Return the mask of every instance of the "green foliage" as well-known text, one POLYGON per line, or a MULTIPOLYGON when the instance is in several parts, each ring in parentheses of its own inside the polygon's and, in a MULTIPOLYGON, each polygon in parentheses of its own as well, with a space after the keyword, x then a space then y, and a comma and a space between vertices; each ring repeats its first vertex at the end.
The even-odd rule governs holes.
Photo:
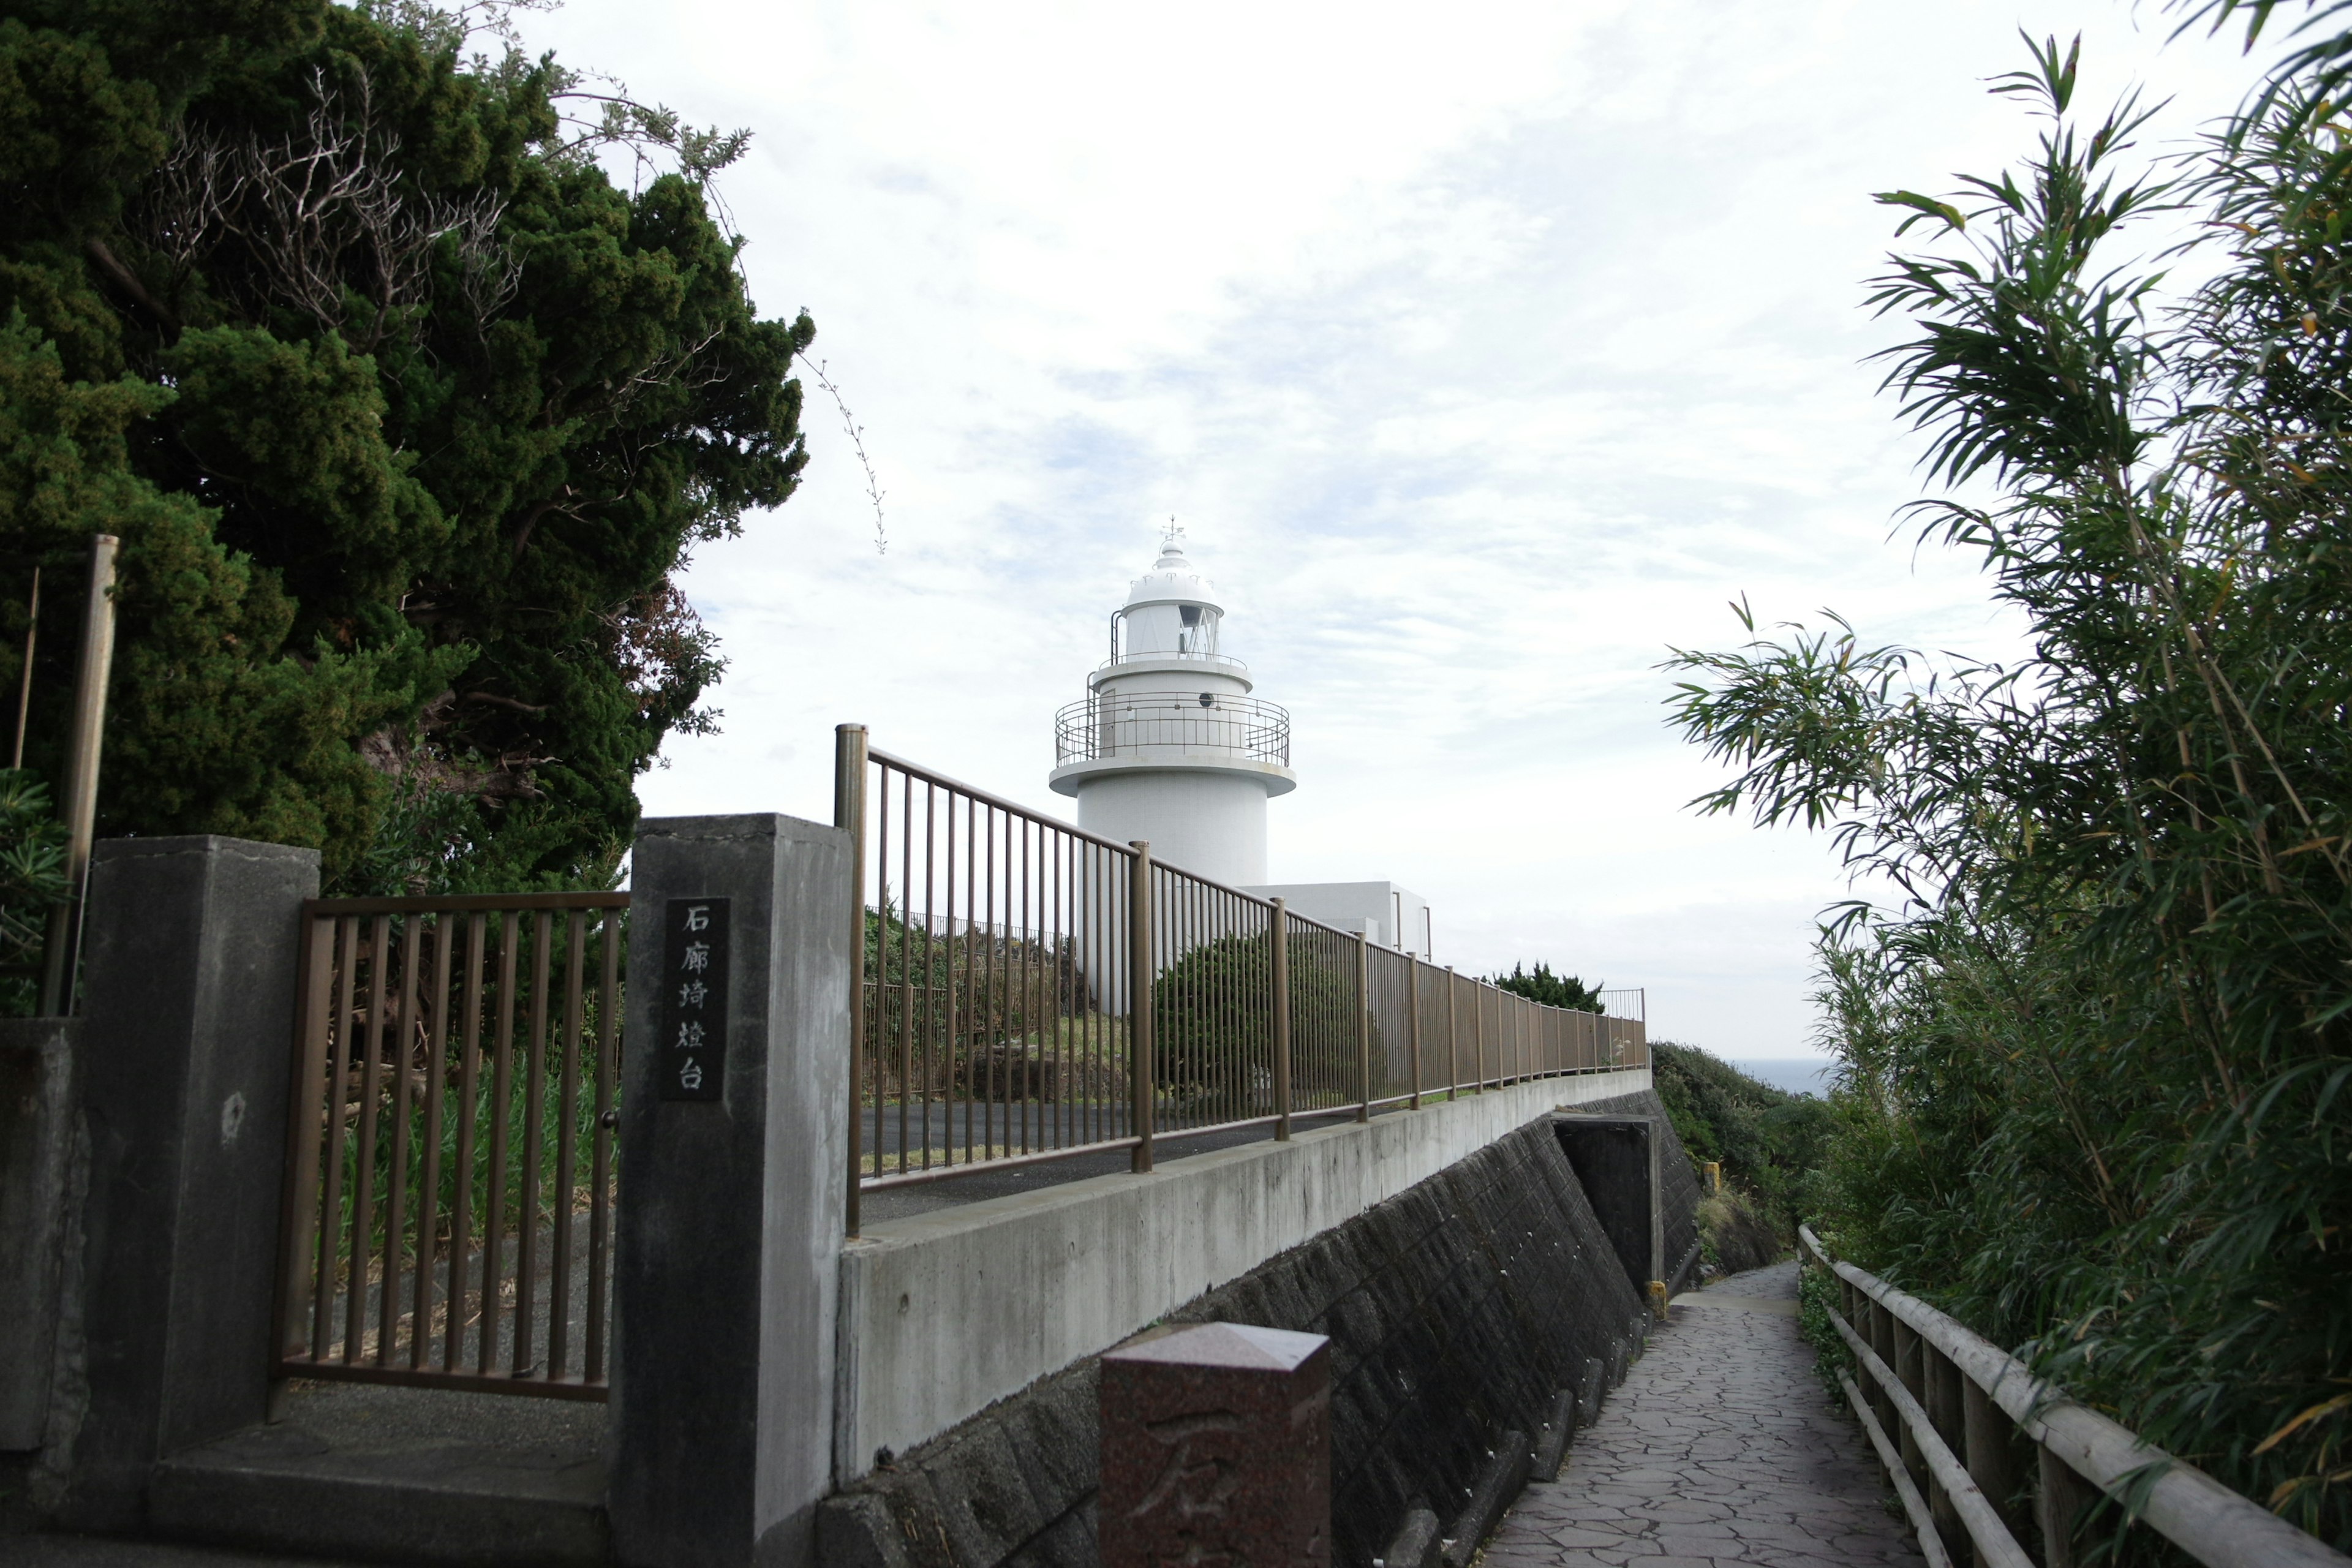
POLYGON ((1651 1043, 1654 1087, 1682 1142, 1694 1160, 1721 1162, 1727 1186, 1745 1190, 1766 1224, 1784 1245, 1794 1245, 1794 1226, 1808 1210, 1816 1173, 1826 1156, 1832 1115, 1827 1104, 1814 1098, 1790 1094, 1749 1076, 1699 1047, 1663 1040, 1651 1043))
MULTIPOLYGON (((1152 999, 1153 1048, 1158 1079, 1189 1119, 1198 1122, 1218 1122, 1274 1114, 1271 943, 1268 936, 1236 934, 1195 946, 1155 978, 1152 999)), ((1316 943, 1294 941, 1286 946, 1294 1106, 1301 1110, 1354 1101, 1358 1082, 1352 975, 1323 958, 1316 943)))
MULTIPOLYGON (((805 460, 792 363, 814 327, 757 317, 702 179, 742 148, 741 133, 698 132, 541 58, 464 56, 468 22, 413 4, 347 8, 313 0, 151 6, 100 0, 0 0, 0 586, 46 575, 28 764, 57 775, 89 535, 120 534, 119 648, 99 815, 101 834, 214 831, 321 847, 330 885, 344 891, 608 884, 636 819, 633 785, 668 732, 710 727, 699 698, 722 664, 673 580, 690 552, 791 495, 805 460), (617 189, 594 157, 615 147, 639 156, 637 188, 617 189)), ((0 616, 0 681, 14 687, 25 628, 20 588, 0 616)), ((498 30, 499 5, 465 13, 498 30)))
POLYGON ((38 1005, 40 963, 49 909, 66 900, 71 889, 66 868, 67 830, 54 815, 45 786, 26 770, 0 770, 0 1016, 22 1016, 34 1015, 38 1005))
MULTIPOLYGON (((872 1091, 934 1098, 955 1093, 993 1098, 1054 1097, 1066 1088, 1057 1074, 1066 1067, 1079 1077, 1105 1078, 1107 1063, 1058 1060, 1071 1053, 1062 1021, 1095 1015, 1097 1005, 1070 939, 1042 941, 970 928, 949 934, 901 919, 895 908, 866 911, 866 1048, 872 1091), (1038 1065, 1050 1056, 1057 1059, 1051 1068, 1038 1065)), ((1080 1092, 1097 1092, 1102 1086, 1089 1082, 1080 1092)))
POLYGON ((1554 973, 1546 963, 1538 963, 1531 973, 1517 963, 1509 976, 1495 975, 1490 983, 1501 989, 1549 1006, 1595 1013, 1603 1011, 1599 983, 1588 986, 1578 976, 1554 973))
POLYGON ((1854 1358, 1831 1321, 1832 1312, 1840 1310, 1838 1283, 1834 1276, 1818 1266, 1801 1268, 1799 1278, 1800 1331, 1816 1352, 1815 1369, 1822 1381, 1824 1393, 1834 1406, 1843 1407, 1847 1402, 1838 1376, 1842 1373, 1850 1377, 1858 1375, 1854 1358))
POLYGON ((1684 653, 1675 721, 1738 775, 1702 805, 1828 828, 1854 871, 1901 889, 1900 909, 1850 905, 1824 935, 1826 1033, 1845 1061, 1822 1202, 1851 1254, 1943 1304, 2143 1434, 2340 1546, 2352 1546, 2352 1258, 2341 1227, 2352 1206, 2352 430, 2344 407, 2352 353, 2352 148, 2321 96, 2327 59, 2352 58, 2352 35, 2306 57, 2170 174, 2130 165, 2144 115, 2131 100, 2086 122, 2074 110, 2075 57, 2052 42, 1995 89, 2032 104, 2045 127, 2021 171, 1976 180, 1949 200, 1890 193, 1930 245, 1895 258, 1873 302, 1918 330, 1891 354, 1890 382, 1927 438, 1930 471, 1972 498, 1922 502, 1927 532, 1982 559, 1994 597, 2029 626, 2031 654, 2008 668, 1869 646, 1842 621, 1717 654, 1684 653), (2212 280, 2174 298, 2158 270, 2113 255, 2152 214, 2199 218, 2212 280))

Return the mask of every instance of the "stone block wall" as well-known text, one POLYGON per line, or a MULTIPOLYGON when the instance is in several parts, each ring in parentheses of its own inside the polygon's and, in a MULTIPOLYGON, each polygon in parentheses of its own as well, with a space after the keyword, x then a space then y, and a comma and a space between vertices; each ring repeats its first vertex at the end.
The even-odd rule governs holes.
MULTIPOLYGON (((1646 1317, 1547 1121, 1537 1121, 1352 1220, 1186 1305, 1169 1322, 1234 1321, 1318 1332, 1332 1339, 1333 1563, 1360 1568, 1381 1552, 1411 1507, 1426 1505, 1448 1521, 1462 1508, 1503 1431, 1538 1431, 1560 1389, 1591 1388, 1588 1362, 1618 1382, 1645 1330, 1646 1317)), ((819 1560, 829 1568, 1096 1568, 1097 1362, 1091 1357, 971 1418, 826 1501, 819 1516, 819 1560)), ((1696 1176, 1668 1129, 1662 1160, 1670 1246, 1685 1248, 1695 1236, 1696 1176)), ((1664 1118, 1654 1093, 1579 1108, 1664 1118)))

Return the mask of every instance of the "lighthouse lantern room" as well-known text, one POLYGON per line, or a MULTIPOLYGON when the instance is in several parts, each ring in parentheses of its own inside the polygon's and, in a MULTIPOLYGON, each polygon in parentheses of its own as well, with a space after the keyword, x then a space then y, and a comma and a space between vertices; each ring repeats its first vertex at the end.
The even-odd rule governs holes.
POLYGON ((1057 713, 1057 766, 1048 780, 1053 790, 1076 798, 1079 826, 1115 842, 1150 841, 1156 859, 1231 886, 1248 887, 1266 881, 1266 802, 1297 787, 1289 763, 1289 716, 1283 708, 1255 698, 1246 665, 1219 649, 1224 608, 1184 554, 1181 530, 1170 529, 1153 569, 1132 584, 1125 604, 1111 616, 1109 659, 1089 677, 1087 696, 1057 713))

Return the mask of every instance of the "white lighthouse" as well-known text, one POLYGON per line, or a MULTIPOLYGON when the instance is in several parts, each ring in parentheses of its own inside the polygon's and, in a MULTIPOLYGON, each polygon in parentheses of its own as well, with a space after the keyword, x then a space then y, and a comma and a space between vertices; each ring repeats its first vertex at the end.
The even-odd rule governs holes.
POLYGON ((1057 765, 1048 780, 1054 791, 1076 797, 1079 826, 1115 842, 1150 841, 1155 859, 1231 886, 1249 888, 1267 880, 1267 800, 1297 787, 1289 763, 1289 717, 1284 708, 1255 699, 1246 665, 1220 648, 1223 611, 1213 588, 1185 559, 1180 530, 1170 529, 1152 570, 1134 582, 1124 604, 1110 618, 1109 658, 1089 677, 1087 695, 1056 714, 1057 765))

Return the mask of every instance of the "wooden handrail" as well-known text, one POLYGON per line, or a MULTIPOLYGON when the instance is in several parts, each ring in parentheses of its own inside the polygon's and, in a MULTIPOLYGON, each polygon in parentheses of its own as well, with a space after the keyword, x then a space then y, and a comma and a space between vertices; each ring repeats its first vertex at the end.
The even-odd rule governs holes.
MULTIPOLYGON (((1893 1315, 1986 1394, 2047 1456, 2117 1500, 2136 1518, 2210 1568, 2348 1568, 2350 1559, 2243 1496, 2035 1377, 2024 1363, 1941 1311, 1850 1263, 1833 1259, 1809 1226, 1799 1226, 1800 1242, 1813 1259, 1893 1315)), ((1893 1403, 1906 1430, 1976 1544, 1979 1561, 2021 1565, 2031 1562, 1900 1378, 1843 1317, 1832 1311, 1832 1321, 1862 1366, 1893 1403)), ((2063 1545, 2053 1563, 2073 1561, 2063 1545)))

